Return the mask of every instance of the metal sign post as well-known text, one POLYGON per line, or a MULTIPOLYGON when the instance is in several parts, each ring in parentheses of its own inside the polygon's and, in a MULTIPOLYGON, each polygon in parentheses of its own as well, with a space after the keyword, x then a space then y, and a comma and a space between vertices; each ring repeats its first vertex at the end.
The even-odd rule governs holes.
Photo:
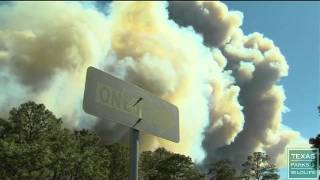
MULTIPOLYGON (((138 172, 139 154, 139 130, 135 129, 134 129, 136 125, 142 121, 141 113, 140 115, 139 113, 139 118, 136 122, 130 129, 130 141, 129 139, 130 146, 129 144, 130 157, 129 176, 129 180, 138 180, 138 172)), ((140 97, 132 106, 135 106, 143 100, 144 99, 140 97)))
POLYGON ((138 130, 131 128, 130 129, 130 161, 129 176, 129 180, 138 180, 138 169, 139 153, 138 155, 139 147, 139 130, 138 130))

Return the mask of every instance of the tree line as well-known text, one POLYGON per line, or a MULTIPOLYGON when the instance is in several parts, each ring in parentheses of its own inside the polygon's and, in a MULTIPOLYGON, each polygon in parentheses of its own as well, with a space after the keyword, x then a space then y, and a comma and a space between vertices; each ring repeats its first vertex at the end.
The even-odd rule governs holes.
MULTIPOLYGON (((0 118, 0 179, 61 179, 72 180, 91 179, 124 180, 128 179, 128 171, 129 151, 127 146, 118 143, 107 145, 93 132, 87 129, 77 130, 71 130, 63 127, 61 118, 58 118, 42 104, 29 101, 16 108, 12 108, 7 119, 0 118)), ((242 165, 242 170, 238 174, 231 161, 226 159, 212 163, 206 171, 202 170, 194 163, 190 157, 169 151, 164 148, 159 148, 154 151, 145 151, 140 154, 139 165, 139 180, 202 180, 206 179, 215 180, 230 180, 243 179, 247 180, 256 179, 260 180, 271 179, 279 179, 278 170, 276 166, 270 162, 270 158, 267 154, 260 152, 255 152, 247 157, 247 159, 242 165)), ((310 143, 315 147, 319 148, 319 143, 320 135, 315 138, 310 139, 310 143)))
MULTIPOLYGON (((67 129, 62 126, 62 119, 58 118, 42 104, 37 104, 34 102, 28 102, 20 105, 18 108, 12 108, 7 119, 0 118, 0 179, 45 179, 88 180, 92 179, 97 180, 101 179, 114 180, 128 180, 128 170, 129 152, 127 147, 118 143, 108 145, 104 144, 100 137, 93 132, 85 129, 79 130, 73 130, 67 129)), ((188 156, 171 152, 163 148, 158 148, 157 150, 143 152, 140 156, 139 167, 140 165, 140 179, 151 180, 186 179, 197 180, 205 177, 188 156)))

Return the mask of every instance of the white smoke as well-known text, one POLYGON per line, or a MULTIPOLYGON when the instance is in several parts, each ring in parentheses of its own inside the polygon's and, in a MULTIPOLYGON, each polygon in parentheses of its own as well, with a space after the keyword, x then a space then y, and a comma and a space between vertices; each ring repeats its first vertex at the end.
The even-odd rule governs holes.
POLYGON ((266 151, 274 156, 274 161, 279 161, 278 155, 283 154, 284 148, 298 136, 293 130, 282 131, 281 116, 285 108, 284 103, 285 97, 284 90, 278 83, 280 79, 288 74, 288 65, 279 48, 269 39, 258 33, 244 35, 240 28, 243 20, 242 12, 229 11, 226 5, 220 2, 114 2, 100 9, 108 11, 104 13, 95 8, 95 3, 63 2, 14 2, 0 5, 0 98, 0 115, 4 117, 10 108, 31 99, 43 103, 56 114, 63 117, 66 125, 71 128, 92 128, 109 142, 123 139, 128 130, 124 127, 94 118, 85 114, 81 108, 86 67, 95 66, 125 80, 133 83, 174 104, 179 107, 181 129, 180 134, 181 142, 177 144, 146 134, 142 135, 142 150, 151 149, 162 146, 174 151, 192 156, 197 161, 211 162, 229 156, 238 166, 242 158, 236 161, 237 157, 245 158, 249 154, 258 149, 266 151))

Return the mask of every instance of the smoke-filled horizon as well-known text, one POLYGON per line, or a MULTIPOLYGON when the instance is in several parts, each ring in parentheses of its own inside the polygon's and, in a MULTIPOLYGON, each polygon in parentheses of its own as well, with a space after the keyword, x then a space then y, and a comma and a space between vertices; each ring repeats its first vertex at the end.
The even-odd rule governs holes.
POLYGON ((285 89, 278 83, 281 78, 287 76, 289 67, 279 47, 270 39, 257 31, 247 35, 242 32, 241 26, 246 17, 239 11, 229 11, 227 6, 221 2, 113 2, 103 8, 95 8, 96 3, 62 2, 17 2, 0 4, 0 98, 0 116, 5 116, 10 108, 28 100, 44 103, 53 112, 64 119, 66 128, 90 128, 94 130, 108 142, 123 140, 128 128, 86 115, 82 109, 82 100, 87 66, 94 66, 141 87, 177 106, 180 114, 180 143, 176 144, 147 134, 142 135, 142 150, 152 150, 161 146, 173 151, 191 156, 194 160, 203 165, 225 158, 232 159, 237 167, 254 151, 265 151, 273 157, 273 162, 283 165, 285 151, 288 144, 295 143, 299 136, 298 132, 285 128, 282 124, 282 115, 285 110, 285 89))

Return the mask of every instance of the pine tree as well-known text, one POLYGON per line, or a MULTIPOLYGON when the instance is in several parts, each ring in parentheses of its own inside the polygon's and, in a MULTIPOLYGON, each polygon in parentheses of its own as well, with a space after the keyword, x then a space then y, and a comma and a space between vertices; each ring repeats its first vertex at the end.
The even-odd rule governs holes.
POLYGON ((241 165, 244 167, 241 173, 241 178, 248 180, 275 180, 279 179, 279 175, 277 173, 278 170, 275 165, 270 162, 270 160, 269 156, 264 153, 260 152, 254 152, 253 155, 248 156, 247 161, 241 165))

